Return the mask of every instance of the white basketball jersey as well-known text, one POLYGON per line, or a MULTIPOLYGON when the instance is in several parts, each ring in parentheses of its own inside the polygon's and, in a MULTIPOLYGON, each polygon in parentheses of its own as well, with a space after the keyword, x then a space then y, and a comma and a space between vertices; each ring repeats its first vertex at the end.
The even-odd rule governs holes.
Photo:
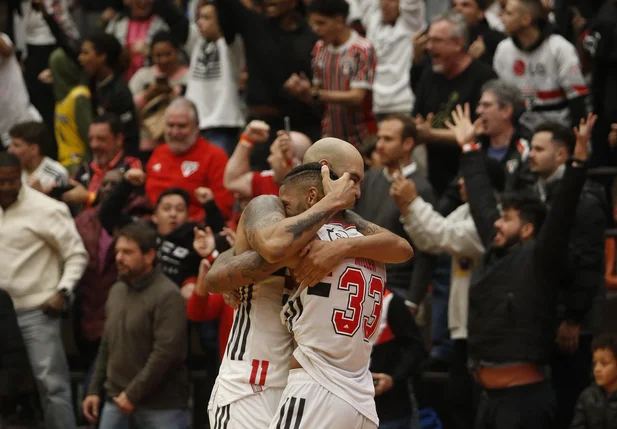
POLYGON ((271 387, 285 388, 289 371, 289 362, 293 351, 292 336, 280 321, 280 314, 283 303, 288 300, 290 291, 285 289, 285 268, 266 279, 253 285, 246 286, 240 289, 241 304, 234 312, 234 320, 217 380, 216 402, 219 407, 271 387))
MULTIPOLYGON (((295 294, 284 307, 281 317, 296 341, 297 345, 294 356, 309 375, 330 392, 344 400, 373 422, 378 423, 374 399, 374 387, 369 368, 372 347, 377 338, 386 277, 384 265, 370 260, 347 258, 317 285, 295 294)), ((333 241, 337 239, 361 236, 354 225, 344 225, 337 223, 328 223, 317 232, 321 240, 333 241)))

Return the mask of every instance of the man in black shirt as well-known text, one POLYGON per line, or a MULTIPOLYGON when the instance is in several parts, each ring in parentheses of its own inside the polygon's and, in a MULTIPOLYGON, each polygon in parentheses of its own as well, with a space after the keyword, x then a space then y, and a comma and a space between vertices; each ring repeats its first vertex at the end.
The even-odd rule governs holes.
MULTIPOLYGON (((321 137, 321 110, 296 99, 284 89, 283 85, 292 74, 312 76, 311 55, 313 47, 318 39, 306 23, 305 19, 296 12, 298 0, 276 0, 267 2, 264 15, 244 6, 240 0, 215 0, 220 25, 227 43, 232 43, 237 33, 241 36, 245 47, 246 63, 248 78, 247 98, 249 122, 254 119, 263 120, 269 124, 272 136, 276 136, 276 132, 284 128, 284 117, 289 116, 293 129, 302 132, 315 141, 321 137)), ((264 170, 269 168, 266 160, 269 153, 269 144, 256 145, 251 155, 252 168, 264 170)))
MULTIPOLYGON (((89 85, 92 95, 92 101, 95 115, 102 115, 106 113, 112 113, 116 115, 122 124, 124 139, 124 151, 127 156, 139 156, 139 123, 132 95, 122 75, 121 64, 121 56, 122 48, 119 42, 113 35, 102 33, 96 33, 83 41, 79 58, 79 62, 90 79, 89 85)), ((144 163, 147 159, 141 158, 144 163)))
POLYGON ((543 202, 533 195, 521 193, 502 198, 500 214, 481 153, 475 141, 476 130, 470 119, 469 106, 465 105, 465 112, 460 105, 452 115, 455 125, 448 123, 463 151, 461 162, 471 213, 486 251, 481 264, 473 273, 469 293, 468 341, 470 362, 476 379, 485 390, 478 414, 476 428, 521 429, 540 429, 553 428, 555 421, 555 394, 543 370, 550 359, 555 335, 555 309, 562 278, 569 265, 568 240, 575 221, 575 213, 586 175, 585 165, 588 157, 588 144, 595 117, 591 115, 576 130, 576 143, 573 156, 567 164, 561 188, 555 197, 547 217, 543 202))
POLYGON ((453 133, 445 128, 446 121, 457 104, 469 103, 474 111, 480 98, 482 85, 487 81, 496 77, 491 67, 473 58, 467 51, 467 26, 462 16, 455 12, 449 12, 434 19, 428 31, 428 49, 431 59, 431 67, 426 67, 423 71, 415 91, 416 101, 412 115, 416 118, 420 139, 427 143, 429 179, 437 194, 441 195, 447 186, 457 174, 459 153, 453 133))
POLYGON ((470 45, 468 51, 472 56, 492 67, 494 54, 498 44, 506 37, 502 32, 492 29, 485 17, 485 13, 488 3, 486 0, 453 0, 453 8, 458 12, 462 14, 468 24, 469 32, 469 41, 470 45))

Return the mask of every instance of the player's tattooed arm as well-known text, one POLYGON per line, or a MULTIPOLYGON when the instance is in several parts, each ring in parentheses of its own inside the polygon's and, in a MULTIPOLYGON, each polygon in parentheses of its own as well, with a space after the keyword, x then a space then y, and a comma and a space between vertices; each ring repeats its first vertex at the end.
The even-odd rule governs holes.
POLYGON ((212 267, 206 276, 204 284, 196 286, 201 289, 197 292, 201 295, 208 293, 223 293, 235 290, 243 286, 263 280, 283 266, 283 263, 270 264, 255 251, 248 251, 236 256, 233 248, 220 254, 217 258, 212 267))
POLYGON ((344 239, 341 245, 345 245, 345 257, 360 257, 386 263, 401 263, 413 258, 414 252, 409 242, 405 239, 384 228, 365 220, 361 216, 350 210, 346 210, 344 216, 346 223, 356 225, 357 230, 365 237, 359 237, 344 239))
POLYGON ((351 224, 355 225, 357 230, 362 234, 366 236, 377 234, 388 230, 375 224, 365 220, 360 216, 356 213, 350 210, 345 210, 344 214, 344 218, 347 224, 351 224))
POLYGON ((247 238, 252 248, 260 254, 267 261, 271 263, 281 262, 297 254, 308 242, 314 238, 317 232, 340 208, 340 204, 332 198, 324 198, 302 214, 286 218, 283 203, 275 196, 261 196, 253 199, 245 209, 242 218, 247 238))

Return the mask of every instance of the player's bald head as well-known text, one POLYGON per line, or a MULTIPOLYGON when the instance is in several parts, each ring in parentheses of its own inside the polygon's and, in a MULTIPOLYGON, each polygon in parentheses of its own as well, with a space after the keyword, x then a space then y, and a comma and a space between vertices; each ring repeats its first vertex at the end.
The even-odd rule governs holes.
POLYGON ((337 138, 327 137, 316 142, 307 150, 302 163, 318 162, 328 164, 330 168, 340 176, 346 172, 350 172, 357 170, 351 166, 363 166, 363 160, 361 155, 355 147, 346 141, 337 138))

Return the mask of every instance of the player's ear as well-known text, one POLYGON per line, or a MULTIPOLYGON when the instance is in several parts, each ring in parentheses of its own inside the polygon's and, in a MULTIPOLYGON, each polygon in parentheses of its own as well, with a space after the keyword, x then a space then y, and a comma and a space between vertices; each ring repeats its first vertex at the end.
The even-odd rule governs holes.
POLYGON ((317 203, 320 199, 320 194, 319 190, 315 187, 310 187, 307 194, 307 202, 309 207, 311 207, 317 203))

